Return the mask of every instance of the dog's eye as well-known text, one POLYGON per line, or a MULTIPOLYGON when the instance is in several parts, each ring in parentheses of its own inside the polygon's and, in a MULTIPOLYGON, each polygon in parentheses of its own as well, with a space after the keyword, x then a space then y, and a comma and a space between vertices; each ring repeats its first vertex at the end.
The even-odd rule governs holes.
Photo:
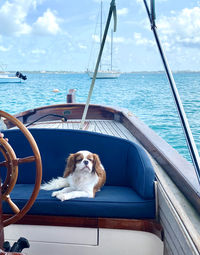
POLYGON ((92 158, 88 158, 89 161, 93 162, 93 159, 92 158))
POLYGON ((81 162, 82 160, 82 158, 78 157, 77 159, 76 157, 76 162, 81 162))

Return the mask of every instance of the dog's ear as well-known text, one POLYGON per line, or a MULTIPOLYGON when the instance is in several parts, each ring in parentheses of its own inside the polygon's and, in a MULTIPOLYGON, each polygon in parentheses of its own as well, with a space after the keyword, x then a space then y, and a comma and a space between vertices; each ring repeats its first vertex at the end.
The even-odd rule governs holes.
POLYGON ((63 176, 64 178, 68 176, 74 171, 75 167, 75 154, 70 154, 70 155, 67 160, 67 162, 64 173, 63 172, 63 176))
POLYGON ((102 165, 98 155, 97 154, 93 154, 93 160, 94 158, 93 167, 93 171, 95 171, 98 176, 99 179, 97 184, 95 186, 93 190, 94 197, 95 197, 95 193, 105 184, 106 180, 106 173, 104 169, 103 165, 102 165))
POLYGON ((101 172, 102 168, 101 162, 98 155, 97 154, 93 154, 93 171, 97 173, 97 174, 101 172))

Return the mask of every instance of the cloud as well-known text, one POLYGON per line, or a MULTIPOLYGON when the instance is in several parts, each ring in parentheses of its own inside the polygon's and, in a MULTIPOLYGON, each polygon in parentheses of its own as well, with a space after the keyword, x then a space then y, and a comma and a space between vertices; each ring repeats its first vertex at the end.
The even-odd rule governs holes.
MULTIPOLYGON (((93 2, 101 3, 102 0, 93 0, 93 2)), ((110 0, 104 0, 104 2, 108 2, 109 4, 110 0)))
POLYGON ((41 15, 43 16, 38 17, 36 21, 31 24, 28 23, 28 15, 32 12, 37 9, 38 5, 42 4, 45 0, 17 0, 9 1, 7 0, 0 8, 0 34, 9 36, 13 35, 18 36, 26 34, 31 34, 31 33, 43 35, 54 35, 58 34, 61 30, 59 26, 60 21, 62 20, 57 17, 55 12, 48 9, 41 15))
POLYGON ((5 52, 10 50, 9 46, 8 48, 7 48, 1 45, 0 46, 0 51, 5 52))
POLYGON ((126 8, 121 8, 123 9, 118 9, 117 11, 117 15, 121 16, 124 15, 128 14, 128 9, 126 8))
MULTIPOLYGON (((125 43, 127 40, 123 37, 114 37, 113 40, 114 43, 125 43)), ((92 35, 92 38, 95 42, 100 43, 100 37, 97 35, 92 35)), ((108 42, 111 42, 111 38, 108 34, 107 37, 106 41, 108 42)))
POLYGON ((38 49, 34 49, 30 52, 32 52, 32 54, 41 55, 42 54, 46 54, 46 50, 38 49))
MULTIPOLYGON (((158 0, 156 1, 157 3, 160 2, 160 3, 165 2, 169 0, 158 0)), ((136 0, 137 3, 143 3, 144 5, 143 0, 136 0)))
POLYGON ((170 43, 171 47, 177 45, 181 46, 194 48, 195 47, 199 48, 200 46, 200 32, 199 34, 200 28, 200 7, 195 7, 191 9, 186 8, 184 9, 179 12, 171 12, 171 16, 167 17, 165 16, 158 20, 158 22, 157 26, 162 37, 162 41, 170 43))
MULTIPOLYGON (((180 11, 171 11, 169 16, 163 16, 157 20, 156 24, 163 48, 167 51, 173 51, 182 48, 180 47, 195 48, 200 48, 200 7, 195 7, 190 9, 189 8, 185 8, 180 11)), ((147 45, 154 46, 155 42, 144 37, 139 33, 134 33, 134 37, 136 44, 141 45, 147 45)), ((144 19, 142 25, 144 28, 149 30, 150 26, 146 19, 144 19)), ((138 3, 141 0, 137 0, 138 3)))
POLYGON ((143 36, 139 33, 134 33, 134 39, 136 44, 138 45, 142 45, 153 46, 155 45, 155 41, 142 37, 143 36))
MULTIPOLYGON (((142 9, 138 10, 139 11, 143 9, 143 12, 144 10, 146 13, 144 2, 143 0, 136 0, 136 4, 138 4, 142 9)), ((155 7, 157 10, 157 4, 160 3, 169 1, 167 0, 156 0, 155 3, 155 7)), ((147 5, 149 6, 150 9, 150 1, 147 1, 147 5)))
POLYGON ((95 42, 100 43, 100 37, 97 35, 92 35, 92 38, 95 42))
POLYGON ((31 3, 32 1, 32 5, 34 10, 37 9, 37 6, 43 4, 41 3, 45 2, 45 0, 32 0, 31 3))
POLYGON ((0 33, 5 35, 9 35, 13 34, 17 35, 26 34, 30 32, 31 28, 26 22, 27 11, 32 5, 32 1, 30 0, 25 1, 25 0, 15 0, 11 2, 7 1, 1 6, 0 11, 0 33))
POLYGON ((56 15, 56 14, 49 9, 47 9, 46 12, 44 12, 43 16, 39 17, 33 25, 33 31, 35 34, 44 35, 54 35, 58 34, 61 30, 59 24, 62 21, 56 15))
POLYGON ((125 38, 123 37, 114 37, 113 39, 114 43, 124 43, 125 42, 125 38))
POLYGON ((87 46, 80 43, 79 42, 78 47, 81 49, 87 49, 87 46))

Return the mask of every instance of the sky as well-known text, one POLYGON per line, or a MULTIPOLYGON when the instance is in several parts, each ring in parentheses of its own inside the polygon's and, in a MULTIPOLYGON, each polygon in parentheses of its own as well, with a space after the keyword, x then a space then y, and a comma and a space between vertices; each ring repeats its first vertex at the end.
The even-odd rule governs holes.
MULTIPOLYGON (((5 70, 22 71, 71 71, 82 72, 94 65, 96 56, 92 51, 97 53, 99 38, 99 16, 100 0, 0 0, 0 67, 5 70)), ((158 34, 169 63, 173 71, 182 71, 186 70, 195 71, 200 71, 200 1, 194 0, 155 0, 156 4, 156 24, 158 34)), ((164 69, 159 55, 142 0, 116 0, 117 12, 118 19, 117 30, 114 34, 113 59, 113 65, 122 72, 143 71, 159 71, 164 69)), ((111 1, 103 0, 103 17, 106 19, 111 1)), ((109 54, 106 50, 111 46, 105 46, 105 61, 109 61, 109 54)), ((110 41, 110 30, 108 36, 108 45, 110 41)), ((110 26, 113 27, 113 21, 110 26)))

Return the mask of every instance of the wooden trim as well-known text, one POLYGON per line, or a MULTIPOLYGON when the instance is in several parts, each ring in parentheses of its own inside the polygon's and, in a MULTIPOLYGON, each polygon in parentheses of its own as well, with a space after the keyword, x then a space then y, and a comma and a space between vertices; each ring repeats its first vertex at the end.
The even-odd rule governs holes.
MULTIPOLYGON (((1 190, 1 184, 0 186, 0 249, 4 248, 3 247, 4 237, 3 225, 2 212, 2 202, 1 195, 2 197, 1 190)), ((0 179, 0 184, 1 182, 1 177, 0 179)))
MULTIPOLYGON (((41 107, 26 111, 16 115, 13 115, 24 124, 28 124, 42 117, 45 117, 40 120, 40 122, 45 121, 49 121, 58 120, 59 118, 52 115, 60 115, 64 116, 68 119, 81 119, 84 110, 85 104, 82 104, 71 103, 67 104, 60 104, 41 107), (49 114, 53 114, 50 116, 45 116, 49 114)), ((113 120, 118 113, 119 113, 118 110, 109 107, 98 105, 90 105, 88 111, 86 120, 87 119, 113 120)), ((4 120, 5 125, 9 128, 13 127, 15 125, 8 120, 4 120)))
POLYGON ((4 248, 3 247, 4 239, 4 234, 2 222, 1 221, 0 228, 0 249, 4 248))
MULTIPOLYGON (((68 119, 80 119, 82 116, 84 110, 85 104, 69 103, 71 104, 62 104, 46 106, 23 112, 14 116, 24 123, 28 123, 33 121, 36 119, 49 113, 61 115, 66 114, 68 115, 68 119)), ((118 113, 118 111, 110 107, 103 106, 99 105, 95 105, 91 104, 88 110, 87 119, 109 119, 113 120, 114 118, 114 114, 118 113)), ((53 117, 49 117, 46 119, 42 119, 45 121, 59 119, 54 117, 53 117)))
MULTIPOLYGON (((41 225, 48 226, 48 225, 53 226, 59 226, 78 227, 83 227, 94 228, 98 227, 98 222, 96 218, 78 217, 72 217, 56 216, 36 215, 25 215, 23 218, 16 223, 15 224, 37 225, 41 225)), ((10 214, 4 214, 3 217, 5 219, 9 218, 12 215, 10 214)))
POLYGON ((151 219, 139 219, 141 220, 135 219, 127 219, 109 218, 99 218, 98 221, 98 227, 100 228, 119 229, 129 230, 142 231, 152 233, 159 237, 162 241, 163 237, 163 230, 161 224, 156 221, 157 220, 151 219))
POLYGON ((10 252, 1 252, 0 250, 0 255, 26 255, 24 253, 10 252))
MULTIPOLYGON (((99 218, 77 217, 72 217, 56 216, 34 215, 25 215, 23 219, 19 220, 16 224, 38 225, 49 226, 57 226, 76 227, 97 228, 120 229, 129 230, 142 231, 152 233, 156 235, 161 239, 162 239, 162 228, 160 224, 154 219, 131 219, 109 218, 99 218)), ((4 219, 9 218, 11 215, 8 214, 4 214, 4 219)))

